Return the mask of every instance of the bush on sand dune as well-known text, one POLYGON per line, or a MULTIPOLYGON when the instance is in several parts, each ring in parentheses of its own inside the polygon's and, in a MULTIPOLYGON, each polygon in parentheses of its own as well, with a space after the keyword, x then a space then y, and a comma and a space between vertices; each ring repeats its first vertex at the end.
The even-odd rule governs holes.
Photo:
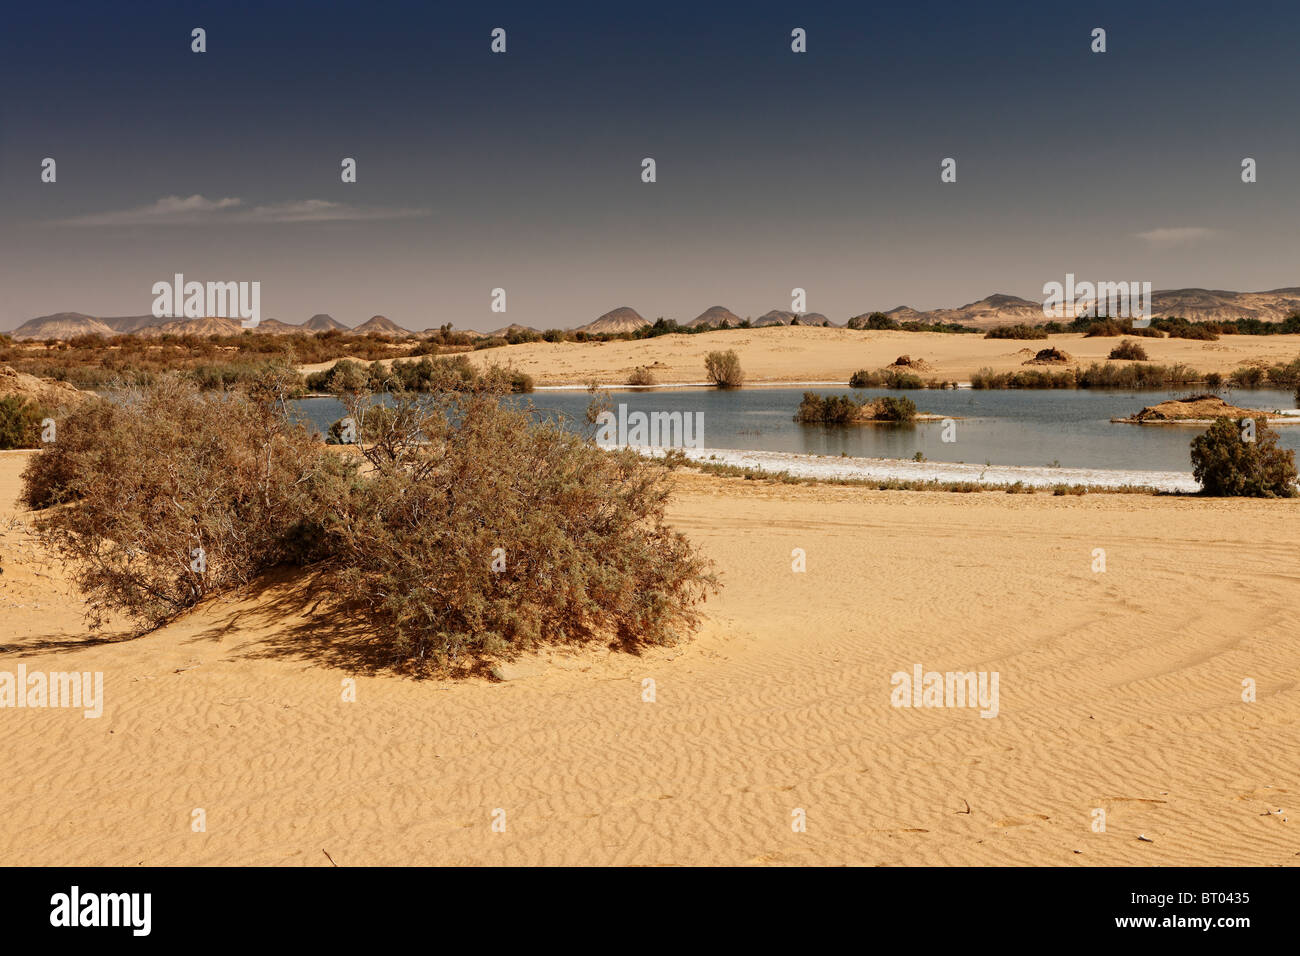
POLYGON ((300 527, 321 516, 316 483, 327 474, 340 471, 345 461, 324 454, 307 430, 290 424, 273 396, 206 392, 176 376, 164 376, 153 387, 125 392, 115 402, 99 401, 78 409, 59 424, 58 438, 35 455, 23 474, 25 503, 34 508, 68 502, 41 514, 36 529, 71 567, 75 584, 86 596, 93 624, 112 611, 124 613, 144 628, 157 626, 211 593, 249 582, 259 572, 293 557, 300 527))
MULTIPOLYGON (((398 397, 386 435, 363 448, 373 473, 342 502, 330 533, 340 595, 386 625, 401 656, 444 663, 509 653, 547 641, 580 641, 606 636, 626 642, 669 643, 677 630, 696 625, 694 606, 712 583, 704 563, 683 537, 666 526, 667 471, 629 450, 605 452, 557 426, 537 423, 527 410, 504 407, 491 392, 398 397)), ((367 414, 363 403, 356 400, 348 409, 360 421, 367 414)))
POLYGON ((29 502, 49 507, 38 520, 38 530, 74 567, 74 577, 96 616, 123 611, 145 627, 156 626, 211 593, 237 586, 276 564, 312 565, 325 573, 334 601, 365 614, 375 627, 370 659, 421 670, 461 670, 477 666, 481 656, 510 656, 541 643, 602 639, 665 644, 698 623, 697 604, 717 585, 704 560, 664 519, 670 472, 633 451, 607 452, 531 412, 499 401, 511 388, 508 375, 490 374, 481 388, 432 393, 392 392, 386 405, 361 390, 343 399, 360 441, 359 454, 330 450, 290 419, 274 385, 212 396, 173 378, 88 409, 60 425, 59 442, 37 453, 23 477, 29 502))

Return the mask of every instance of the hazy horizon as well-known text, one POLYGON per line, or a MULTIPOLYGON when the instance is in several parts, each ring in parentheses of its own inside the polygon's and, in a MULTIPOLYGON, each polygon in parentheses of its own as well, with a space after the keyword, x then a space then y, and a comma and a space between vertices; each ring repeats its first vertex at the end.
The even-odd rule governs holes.
POLYGON ((1 329, 63 310, 113 316, 148 314, 152 284, 180 272, 197 281, 260 281, 263 317, 296 323, 323 312, 352 327, 379 313, 406 328, 574 327, 620 306, 685 322, 715 304, 747 317, 790 307, 790 289, 806 289, 806 309, 837 320, 879 308, 953 308, 998 292, 1040 301, 1042 285, 1071 273, 1091 279, 1150 281, 1155 289, 1269 290, 1299 285, 1293 233, 1300 134, 1286 121, 1300 98, 1289 76, 1289 38, 1300 11, 1271 3, 1232 7, 1104 3, 1073 11, 1014 3, 994 13, 943 2, 848 12, 764 2, 703 13, 674 2, 650 10, 546 9, 503 3, 488 13, 401 3, 366 8, 182 9, 149 2, 116 11, 75 3, 11 11, 0 64, 1 329), (492 28, 507 29, 507 53, 489 52, 492 28), (207 30, 207 53, 190 52, 192 27, 207 30), (1107 53, 1090 52, 1092 28, 1107 29, 1107 53), (340 182, 342 158, 357 159, 357 183, 340 182), (808 53, 790 52, 792 28, 806 29, 808 53), (957 182, 940 183, 940 161, 957 159, 957 182), (57 183, 40 182, 42 158, 57 160, 57 183), (1241 182, 1242 158, 1258 161, 1258 182, 1241 182), (507 290, 507 312, 490 311, 492 289, 507 290), (641 182, 642 158, 656 159, 657 182, 641 182))

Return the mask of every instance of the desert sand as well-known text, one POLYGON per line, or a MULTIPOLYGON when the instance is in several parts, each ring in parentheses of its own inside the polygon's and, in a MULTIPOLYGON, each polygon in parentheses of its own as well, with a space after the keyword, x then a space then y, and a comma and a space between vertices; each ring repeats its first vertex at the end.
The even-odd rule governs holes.
MULTIPOLYGON (((470 352, 473 360, 507 363, 533 376, 538 385, 584 384, 594 378, 602 384, 622 384, 636 367, 650 365, 658 383, 701 382, 704 378, 704 357, 709 351, 735 349, 739 354, 747 385, 816 382, 846 382, 855 370, 884 368, 905 354, 928 364, 921 377, 964 382, 984 366, 999 372, 1021 370, 1037 351, 1053 346, 1069 353, 1077 365, 1104 362, 1120 338, 1086 337, 1079 333, 1052 336, 1045 340, 984 339, 982 335, 851 330, 810 327, 773 327, 754 330, 734 330, 688 335, 669 335, 646 340, 599 343, 536 343, 470 352)), ((1146 338, 1138 339, 1154 364, 1184 363, 1199 371, 1229 373, 1243 364, 1285 364, 1300 356, 1300 335, 1276 336, 1222 336, 1217 342, 1146 338)))
POLYGON ((1289 865, 1300 861, 1300 692, 1294 672, 1300 645, 1298 502, 871 491, 681 475, 671 518, 716 561, 724 583, 698 635, 639 655, 602 648, 560 649, 507 666, 504 680, 425 681, 352 671, 339 643, 360 623, 330 615, 309 575, 285 576, 210 603, 163 629, 132 641, 89 636, 65 577, 23 530, 31 517, 13 505, 26 452, 0 452, 0 669, 103 671, 106 702, 99 720, 69 710, 1 709, 6 776, 0 792, 0 860, 7 864, 663 864, 1289 865), (927 669, 998 671, 999 715, 985 720, 976 710, 892 708, 890 675, 919 663, 927 669), (341 700, 342 680, 356 677, 356 702, 341 700), (1258 701, 1242 702, 1242 679, 1256 681, 1258 701), (793 548, 806 551, 807 571, 792 572, 793 548), (1106 810, 1106 833, 1092 832, 1094 808, 1106 810), (192 832, 194 809, 206 811, 206 832, 192 832), (806 833, 791 830, 795 809, 806 811, 806 833), (1095 548, 1106 549, 1106 572, 1093 572, 1095 548), (505 810, 506 832, 491 830, 495 809, 505 810), (655 681, 655 703, 643 701, 644 679, 655 681))

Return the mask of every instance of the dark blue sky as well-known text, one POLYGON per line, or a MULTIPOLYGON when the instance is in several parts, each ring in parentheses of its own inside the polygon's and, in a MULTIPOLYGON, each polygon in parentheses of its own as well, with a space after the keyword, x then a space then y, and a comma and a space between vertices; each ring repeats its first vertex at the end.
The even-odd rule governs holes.
POLYGON ((424 4, 32 4, 6 10, 0 68, 0 328, 64 309, 111 315, 149 312, 152 284, 179 271, 196 280, 261 280, 263 314, 297 322, 323 310, 352 325, 380 312, 407 326, 578 325, 619 304, 686 321, 715 303, 747 316, 788 306, 791 287, 807 288, 808 308, 840 319, 874 308, 955 306, 998 290, 1039 299, 1043 283, 1064 278, 1152 280, 1156 287, 1201 286, 1247 290, 1300 284, 1294 235, 1300 196, 1299 92, 1292 51, 1300 16, 1293 4, 914 3, 876 10, 861 4, 566 4, 424 4), (507 288, 508 314, 489 312, 490 290, 507 288), (939 183, 939 162, 957 158, 958 183, 939 183), (358 183, 340 183, 342 157, 358 159, 358 183), (1259 161, 1259 183, 1240 182, 1242 157, 1259 161), (190 29, 207 29, 208 53, 190 53, 190 29), (508 30, 508 53, 491 55, 489 32, 508 30), (58 160, 58 183, 39 182, 43 157, 58 160), (808 30, 808 54, 790 52, 792 28, 808 30), (1106 28, 1108 53, 1090 53, 1090 31, 1106 28), (639 181, 644 156, 658 161, 658 183, 639 181))

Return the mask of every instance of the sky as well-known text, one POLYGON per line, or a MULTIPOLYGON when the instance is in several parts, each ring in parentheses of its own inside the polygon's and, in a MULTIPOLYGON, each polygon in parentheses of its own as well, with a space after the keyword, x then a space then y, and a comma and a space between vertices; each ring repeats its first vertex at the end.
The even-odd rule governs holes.
POLYGON ((806 308, 840 321, 873 309, 954 307, 998 291, 1040 300, 1046 281, 1151 281, 1154 288, 1201 287, 1249 291, 1300 285, 1295 225, 1300 207, 1300 85, 1293 76, 1300 5, 1281 3, 901 3, 893 5, 790 3, 154 3, 45 3, 8 6, 0 43, 0 330, 62 310, 109 316, 150 313, 155 281, 260 281, 262 317, 298 323, 322 311, 351 326, 380 313, 408 328, 574 327, 618 306, 686 322, 715 304, 747 317, 791 307, 791 289, 806 289, 806 308), (1257 183, 1241 182, 1242 158, 1257 160, 1257 183), (357 182, 340 181, 343 158, 357 160, 357 182), (506 30, 506 53, 491 53, 491 30, 506 30), (56 159, 57 182, 40 181, 44 158, 56 159), (940 182, 943 159, 956 159, 956 182, 940 182), (207 52, 191 52, 193 28, 205 29, 207 52), (807 53, 791 51, 793 29, 806 30, 807 53), (491 312, 494 288, 506 289, 506 313, 491 312), (1091 52, 1095 27, 1106 29, 1106 53, 1091 52), (655 159, 656 182, 641 181, 644 158, 655 159))

